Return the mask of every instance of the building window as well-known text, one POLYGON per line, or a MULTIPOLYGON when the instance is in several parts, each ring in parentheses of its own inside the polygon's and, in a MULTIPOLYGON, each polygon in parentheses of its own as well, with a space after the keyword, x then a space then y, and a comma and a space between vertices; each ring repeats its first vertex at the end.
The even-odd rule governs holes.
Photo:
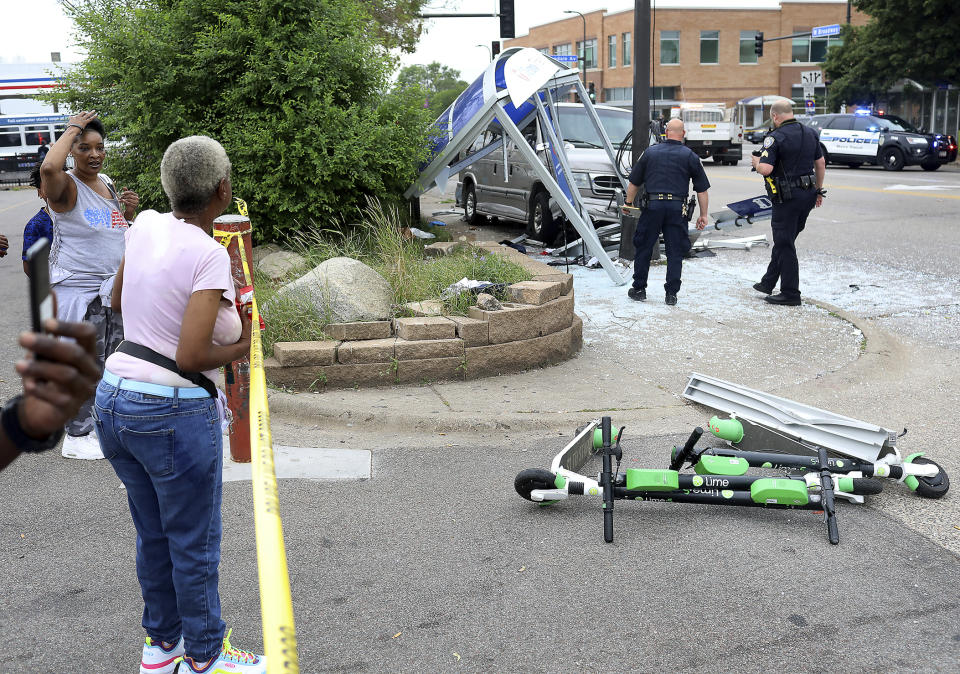
POLYGON ((700 64, 719 64, 719 31, 700 31, 700 64))
POLYGON ((617 38, 616 34, 608 35, 608 68, 614 68, 617 64, 617 38))
POLYGON ((566 56, 572 55, 571 43, 565 43, 567 44, 555 45, 553 47, 553 55, 557 55, 566 56))
POLYGON ((584 68, 597 68, 597 42, 596 38, 592 38, 585 41, 586 48, 584 51, 584 43, 579 41, 577 43, 577 51, 579 59, 584 63, 584 68))
POLYGON ((757 31, 740 31, 739 62, 742 64, 758 63, 758 57, 755 51, 757 31))
MULTIPOLYGON (((631 102, 633 99, 633 87, 617 87, 603 89, 604 102, 631 102)), ((676 88, 672 86, 667 87, 652 87, 650 90, 650 97, 651 101, 670 101, 674 100, 676 93, 676 88)))
MULTIPOLYGON (((838 36, 816 38, 806 37, 793 38, 791 62, 802 62, 819 63, 825 60, 827 51, 829 47, 842 44, 842 38, 838 36)), ((811 31, 810 27, 801 27, 794 30, 795 33, 811 31)))
POLYGON ((545 47, 543 48, 538 48, 539 52, 545 55, 550 55, 550 49, 549 47, 545 47))
POLYGON ((603 90, 604 102, 628 102, 632 101, 633 93, 633 87, 617 87, 615 88, 606 88, 603 90))
POLYGON ((14 125, 9 127, 0 127, 0 147, 15 147, 21 145, 20 129, 14 125))
POLYGON ((660 62, 662 65, 679 64, 679 47, 680 31, 660 31, 660 62))
POLYGON ((652 100, 658 101, 673 100, 676 94, 674 86, 670 86, 666 87, 651 87, 650 94, 652 100))
POLYGON ((631 33, 627 32, 622 34, 622 62, 623 66, 630 66, 632 62, 632 50, 631 33))

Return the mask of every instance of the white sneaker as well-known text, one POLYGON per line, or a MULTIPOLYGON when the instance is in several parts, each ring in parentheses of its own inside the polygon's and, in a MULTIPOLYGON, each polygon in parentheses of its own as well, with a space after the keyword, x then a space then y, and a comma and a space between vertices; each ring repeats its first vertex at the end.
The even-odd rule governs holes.
POLYGON ((140 670, 140 674, 172 674, 176 669, 177 661, 184 653, 184 642, 182 636, 178 642, 169 649, 163 648, 162 643, 154 643, 151 638, 147 636, 143 649, 140 670))
POLYGON ((221 652, 203 667, 199 668, 190 657, 185 656, 181 659, 180 674, 266 674, 267 670, 266 666, 267 660, 265 656, 255 654, 232 647, 229 640, 230 633, 229 631, 224 640, 221 652))
POLYGON ((94 431, 84 436, 72 436, 68 434, 64 436, 61 453, 64 458, 90 460, 103 459, 104 457, 96 432, 94 431))

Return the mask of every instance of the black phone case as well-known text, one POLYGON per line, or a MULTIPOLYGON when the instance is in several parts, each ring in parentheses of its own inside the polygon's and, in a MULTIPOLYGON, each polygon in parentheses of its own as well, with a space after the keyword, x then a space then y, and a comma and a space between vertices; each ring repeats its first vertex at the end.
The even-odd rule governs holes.
POLYGON ((41 332, 43 322, 48 318, 53 318, 53 300, 50 289, 49 278, 49 264, 48 264, 50 241, 45 237, 40 239, 31 246, 26 253, 28 268, 30 273, 29 288, 32 328, 33 332, 41 332))

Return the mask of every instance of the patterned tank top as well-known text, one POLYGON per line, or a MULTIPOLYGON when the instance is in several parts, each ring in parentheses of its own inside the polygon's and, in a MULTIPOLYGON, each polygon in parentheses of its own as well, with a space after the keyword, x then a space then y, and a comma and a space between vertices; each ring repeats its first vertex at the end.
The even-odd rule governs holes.
MULTIPOLYGON (((69 277, 80 275, 107 278, 116 274, 125 249, 125 233, 129 226, 122 213, 122 205, 117 198, 106 199, 68 172, 69 177, 76 183, 77 195, 74 209, 59 214, 50 208, 50 213, 53 224, 53 236, 49 259, 50 263, 51 283, 57 283, 69 277)), ((106 185, 112 185, 105 176, 100 175, 106 185)))

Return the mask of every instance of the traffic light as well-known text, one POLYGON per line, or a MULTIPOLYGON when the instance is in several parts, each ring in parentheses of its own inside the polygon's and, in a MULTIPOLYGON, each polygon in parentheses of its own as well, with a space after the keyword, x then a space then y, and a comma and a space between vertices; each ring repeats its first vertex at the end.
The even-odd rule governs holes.
POLYGON ((595 83, 591 81, 588 85, 588 94, 591 102, 594 103, 596 102, 595 83))
POLYGON ((499 15, 500 21, 500 38, 515 38, 515 23, 514 0, 500 0, 500 11, 499 15))
POLYGON ((492 58, 495 59, 500 54, 501 48, 501 43, 498 39, 491 42, 491 50, 492 58))
POLYGON ((763 44, 764 36, 763 32, 757 32, 755 35, 755 54, 760 58, 763 54, 763 44))

